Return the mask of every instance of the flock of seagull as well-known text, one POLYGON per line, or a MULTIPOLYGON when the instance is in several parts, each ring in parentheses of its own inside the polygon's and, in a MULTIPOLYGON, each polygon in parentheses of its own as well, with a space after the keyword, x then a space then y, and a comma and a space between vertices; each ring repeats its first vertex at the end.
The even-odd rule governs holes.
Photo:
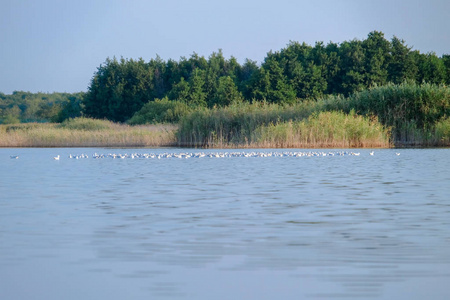
MULTIPOLYGON (((309 151, 305 152, 297 151, 271 151, 267 152, 257 151, 253 151, 249 152, 196 152, 166 153, 132 153, 118 154, 114 153, 102 154, 95 153, 90 156, 86 154, 74 155, 69 153, 68 159, 86 159, 90 158, 95 159, 162 159, 177 158, 181 159, 196 158, 222 158, 243 157, 247 158, 252 157, 312 157, 335 156, 360 156, 361 152, 343 151, 328 152, 318 151, 309 151)), ((62 156, 58 155, 53 157, 54 160, 60 160, 62 156)), ((19 159, 18 155, 11 155, 10 159, 19 159)), ((373 156, 375 151, 371 151, 369 155, 373 156)), ((401 153, 396 153, 397 157, 401 153)))

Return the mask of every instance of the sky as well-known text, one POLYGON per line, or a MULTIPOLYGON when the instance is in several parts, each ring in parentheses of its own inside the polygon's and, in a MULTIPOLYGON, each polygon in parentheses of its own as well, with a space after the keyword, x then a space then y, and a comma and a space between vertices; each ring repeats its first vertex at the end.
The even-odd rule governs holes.
POLYGON ((305 42, 312 46, 318 41, 339 43, 355 39, 363 40, 374 30, 383 32, 389 41, 394 36, 404 40, 408 46, 423 53, 434 52, 439 56, 450 53, 450 0, 319 0, 315 1, 291 0, 228 0, 224 1, 206 0, 34 0, 0 0, 0 92, 10 94, 14 91, 45 92, 66 92, 70 93, 86 91, 98 67, 109 57, 150 60, 158 55, 164 60, 172 59, 178 61, 182 57, 190 57, 194 52, 206 58, 221 48, 226 59, 233 56, 242 64, 246 58, 261 63, 268 52, 282 50, 290 41, 305 42))

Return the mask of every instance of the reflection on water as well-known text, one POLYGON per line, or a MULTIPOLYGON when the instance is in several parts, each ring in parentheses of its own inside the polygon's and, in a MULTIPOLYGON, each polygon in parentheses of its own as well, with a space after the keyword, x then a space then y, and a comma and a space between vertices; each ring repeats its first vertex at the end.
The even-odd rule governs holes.
MULTIPOLYGON (((1 170, 0 175, 0 299, 269 299, 352 298, 399 299, 449 299, 450 292, 446 285, 450 282, 450 164, 449 149, 401 150, 401 156, 394 155, 397 150, 378 150, 373 157, 363 148, 360 156, 294 157, 246 157, 173 159, 79 160, 64 159, 71 153, 95 152, 88 149, 0 149, 1 170), (60 162, 50 159, 60 153, 60 162), (10 159, 9 155, 19 155, 20 159, 10 159)), ((147 152, 142 150, 116 150, 116 153, 147 152)))

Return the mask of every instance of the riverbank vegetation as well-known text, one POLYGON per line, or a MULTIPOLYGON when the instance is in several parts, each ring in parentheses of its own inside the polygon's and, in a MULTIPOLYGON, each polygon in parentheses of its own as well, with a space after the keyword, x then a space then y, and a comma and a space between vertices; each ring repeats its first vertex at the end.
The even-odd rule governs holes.
POLYGON ((434 53, 423 54, 406 45, 404 41, 394 36, 389 42, 382 32, 373 31, 363 40, 345 41, 339 44, 318 42, 313 46, 292 41, 282 50, 269 52, 261 64, 247 59, 242 65, 235 58, 225 59, 220 50, 206 58, 195 53, 191 57, 165 61, 158 57, 147 62, 143 60, 107 58, 94 75, 86 93, 37 93, 15 92, 11 95, 0 94, 0 135, 11 142, 0 141, 1 145, 12 145, 15 139, 19 145, 58 145, 75 141, 77 145, 105 145, 111 140, 111 145, 135 146, 140 145, 148 146, 157 144, 156 140, 144 141, 139 130, 155 132, 155 128, 161 129, 161 145, 170 145, 204 147, 376 147, 399 146, 450 146, 450 55, 438 56, 434 53), (19 136, 38 128, 49 134, 34 132, 34 142, 26 144, 19 136), (94 130, 70 127, 69 123, 75 118, 75 125, 91 123, 105 128, 94 130), (12 129, 16 123, 31 123, 24 129, 12 129), (136 138, 131 141, 119 135, 125 133, 136 138), (63 135, 69 136, 75 132, 80 136, 64 140, 63 135), (51 144, 48 134, 60 142, 51 144), (156 124, 170 124, 170 130, 156 124), (88 142, 89 133, 93 141, 88 142), (48 122, 55 124, 36 124, 48 122))
MULTIPOLYGON (((316 100, 305 101, 290 105, 273 104, 256 102, 251 104, 242 102, 228 107, 198 110, 184 117, 179 123, 178 138, 180 145, 202 146, 232 144, 242 146, 256 144, 255 132, 263 132, 264 140, 260 136, 259 144, 290 145, 297 147, 304 145, 314 146, 327 145, 348 145, 370 147, 385 147, 389 145, 398 147, 413 146, 450 146, 450 89, 443 85, 405 83, 399 85, 389 84, 355 93, 347 97, 333 95, 316 100), (295 125, 310 126, 311 132, 315 132, 316 140, 311 137, 309 143, 305 143, 305 131, 302 131, 303 136, 296 135, 298 143, 280 143, 280 134, 270 139, 269 134, 275 134, 277 130, 293 130, 295 125), (326 138, 322 134, 328 131, 326 138), (378 138, 374 139, 376 130, 378 138), (358 120, 356 124, 350 121, 358 120), (346 136, 345 142, 341 137, 346 136)), ((284 133, 292 140, 295 135, 284 133)))
POLYGON ((300 107, 282 107, 271 104, 243 104, 216 110, 200 110, 189 115, 180 122, 177 141, 180 146, 225 148, 229 147, 276 148, 319 148, 390 147, 389 130, 373 119, 356 115, 354 111, 347 114, 335 111, 312 112, 308 117, 309 109, 305 111, 300 107))
POLYGON ((0 125, 0 147, 150 147, 175 146, 175 136, 176 126, 168 124, 164 125, 131 126, 107 121, 84 118, 68 119, 62 123, 32 123, 20 124, 0 125))

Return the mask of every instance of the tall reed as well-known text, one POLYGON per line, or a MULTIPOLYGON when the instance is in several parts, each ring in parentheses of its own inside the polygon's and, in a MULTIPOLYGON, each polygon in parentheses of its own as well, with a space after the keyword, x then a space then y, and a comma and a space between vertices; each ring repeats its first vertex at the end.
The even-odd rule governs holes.
POLYGON ((325 112, 319 113, 323 108, 323 103, 313 102, 305 102, 290 106, 262 103, 241 103, 223 108, 197 110, 181 120, 177 134, 179 146, 210 147, 355 147, 389 147, 389 135, 387 130, 377 122, 376 118, 372 119, 360 117, 353 112, 348 116, 341 112, 325 112))
POLYGON ((322 112, 312 114, 309 118, 301 121, 291 121, 259 127, 254 133, 253 138, 253 145, 259 147, 294 148, 322 148, 337 147, 341 148, 362 147, 389 147, 389 130, 383 126, 375 119, 370 120, 369 118, 356 115, 353 111, 349 115, 341 112, 322 112))
POLYGON ((291 118, 286 111, 284 106, 257 102, 251 104, 246 102, 239 102, 227 107, 208 109, 199 109, 184 117, 180 120, 178 134, 177 134, 179 146, 186 146, 205 147, 212 146, 216 147, 225 146, 230 143, 237 144, 241 144, 251 142, 251 136, 254 130, 260 126, 291 118))
POLYGON ((434 140, 435 126, 441 119, 450 116, 450 88, 443 85, 436 85, 425 83, 420 85, 412 82, 405 82, 399 85, 389 84, 384 86, 376 87, 356 93, 347 98, 336 96, 332 96, 322 100, 324 109, 329 110, 340 110, 347 112, 354 110, 359 114, 367 116, 377 116, 381 123, 392 128, 392 139, 398 145, 428 145, 434 140))

